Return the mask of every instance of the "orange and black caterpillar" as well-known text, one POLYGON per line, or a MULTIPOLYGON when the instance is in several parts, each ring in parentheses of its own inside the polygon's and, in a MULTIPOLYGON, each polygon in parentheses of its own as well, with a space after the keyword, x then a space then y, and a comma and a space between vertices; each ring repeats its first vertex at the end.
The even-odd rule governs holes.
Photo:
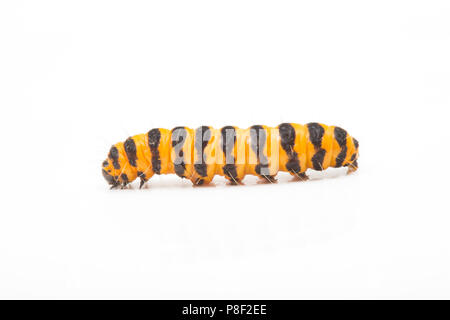
POLYGON ((255 175, 269 182, 274 182, 277 171, 285 171, 302 180, 307 179, 305 172, 308 168, 316 170, 324 170, 330 167, 349 167, 349 173, 358 169, 357 161, 359 144, 357 140, 348 135, 346 131, 339 127, 315 123, 303 125, 292 123, 284 123, 276 127, 256 125, 244 130, 230 125, 219 129, 203 126, 194 130, 186 127, 177 127, 171 130, 158 128, 152 129, 148 133, 136 135, 112 146, 106 159, 102 165, 102 174, 112 188, 125 186, 137 178, 141 180, 140 187, 155 174, 165 174, 174 173, 183 178, 188 178, 196 185, 208 184, 216 174, 223 176, 233 184, 239 184, 247 174, 255 175))

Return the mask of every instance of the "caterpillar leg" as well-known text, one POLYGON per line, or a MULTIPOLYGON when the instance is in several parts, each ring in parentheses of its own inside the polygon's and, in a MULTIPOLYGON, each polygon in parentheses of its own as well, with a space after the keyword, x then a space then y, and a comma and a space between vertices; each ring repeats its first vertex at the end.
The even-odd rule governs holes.
POLYGON ((193 183, 192 187, 195 188, 211 188, 216 187, 216 185, 215 183, 211 181, 205 180, 200 179, 199 183, 197 184, 193 183))
POLYGON ((244 185, 244 184, 241 180, 237 180, 227 179, 228 183, 226 184, 233 186, 244 185))
POLYGON ((215 186, 213 182, 212 184, 212 180, 211 180, 206 177, 205 178, 201 177, 197 177, 195 180, 191 179, 192 183, 193 183, 193 187, 199 187, 203 186, 206 187, 211 186, 215 186))
POLYGON ((270 183, 272 184, 277 182, 276 178, 274 177, 276 176, 268 175, 259 175, 260 180, 259 183, 266 184, 270 183))
POLYGON ((112 184, 111 185, 110 190, 121 188, 119 189, 126 189, 129 183, 130 182, 116 182, 112 184))
POLYGON ((234 177, 226 177, 226 179, 229 185, 242 185, 243 183, 238 179, 234 177))
POLYGON ((229 185, 240 185, 244 184, 240 181, 242 181, 238 174, 236 166, 233 164, 226 164, 226 165, 222 167, 224 175, 224 176, 227 180, 229 185))
POLYGON ((140 180, 139 190, 140 189, 144 186, 144 185, 153 175, 153 173, 148 170, 145 173, 140 171, 137 172, 137 176, 140 180))
POLYGON ((146 180, 146 179, 141 177, 139 188, 140 190, 143 186, 148 180, 146 180))
POLYGON ((193 185, 196 186, 200 186, 205 185, 205 180, 200 178, 197 178, 194 182, 193 180, 193 185))
POLYGON ((113 183, 115 184, 111 184, 110 190, 112 190, 118 188, 120 185, 120 183, 113 183))
POLYGON ((309 180, 309 178, 306 174, 305 172, 299 173, 298 173, 291 171, 291 173, 296 181, 305 181, 309 180))
POLYGON ((124 181, 120 182, 121 181, 114 183, 111 187, 110 189, 114 189, 118 188, 122 189, 126 189, 129 184, 129 181, 124 181))
POLYGON ((350 164, 349 163, 348 170, 347 174, 350 174, 356 171, 357 171, 358 167, 358 163, 355 159, 355 161, 350 164))

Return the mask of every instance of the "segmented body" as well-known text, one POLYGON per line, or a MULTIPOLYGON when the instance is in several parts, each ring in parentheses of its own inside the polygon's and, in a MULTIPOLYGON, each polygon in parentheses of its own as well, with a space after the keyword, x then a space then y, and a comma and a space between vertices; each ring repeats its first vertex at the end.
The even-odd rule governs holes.
POLYGON ((108 159, 103 162, 102 169, 103 176, 113 187, 124 186, 137 178, 141 179, 141 186, 155 174, 176 174, 181 177, 189 179, 196 185, 208 184, 217 175, 223 176, 234 184, 240 183, 246 175, 255 175, 269 182, 275 181, 275 175, 280 171, 285 171, 301 179, 306 179, 305 171, 309 168, 316 170, 324 170, 330 167, 350 166, 349 171, 355 171, 358 166, 357 162, 359 145, 357 140, 348 135, 344 129, 334 126, 328 126, 318 123, 311 123, 304 125, 292 123, 283 123, 276 127, 258 125, 245 129, 229 126, 219 129, 203 126, 194 130, 186 127, 177 127, 171 130, 159 128, 152 129, 147 133, 133 136, 112 146, 108 155, 108 159))

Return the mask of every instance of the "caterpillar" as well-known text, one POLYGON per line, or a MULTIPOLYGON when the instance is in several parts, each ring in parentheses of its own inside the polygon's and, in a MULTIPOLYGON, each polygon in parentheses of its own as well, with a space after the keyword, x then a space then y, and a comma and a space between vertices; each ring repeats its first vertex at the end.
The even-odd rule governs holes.
POLYGON ((210 183, 216 174, 223 176, 232 184, 241 184, 246 175, 256 175, 266 182, 272 183, 276 181, 275 176, 280 171, 288 172, 299 180, 308 180, 305 170, 310 169, 321 171, 331 167, 348 167, 348 174, 358 169, 359 143, 342 128, 335 126, 329 126, 319 123, 309 123, 305 125, 290 123, 283 123, 275 127, 256 125, 243 129, 228 125, 218 130, 205 125, 194 130, 187 127, 176 127, 171 130, 159 128, 151 129, 148 133, 135 135, 110 147, 107 159, 102 162, 102 173, 111 188, 123 187, 138 178, 140 179, 140 188, 155 174, 175 174, 182 178, 190 179, 194 185, 202 185, 210 183))

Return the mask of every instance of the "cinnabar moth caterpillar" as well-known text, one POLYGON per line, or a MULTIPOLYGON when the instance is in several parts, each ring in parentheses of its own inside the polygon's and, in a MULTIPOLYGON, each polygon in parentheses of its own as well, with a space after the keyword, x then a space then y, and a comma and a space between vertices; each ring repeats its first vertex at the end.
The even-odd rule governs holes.
POLYGON ((348 135, 344 129, 334 126, 328 126, 318 123, 311 123, 304 125, 292 123, 283 123, 276 127, 256 125, 244 130, 230 125, 219 129, 203 126, 194 130, 186 127, 177 127, 171 130, 156 128, 145 134, 141 134, 130 137, 124 142, 120 142, 112 146, 106 159, 102 165, 103 176, 112 187, 125 186, 137 178, 141 180, 140 187, 155 174, 167 174, 174 173, 183 178, 188 178, 196 185, 208 184, 216 174, 223 176, 233 184, 239 184, 247 174, 255 175, 269 182, 274 182, 277 171, 285 171, 302 180, 307 179, 305 172, 308 168, 316 170, 324 170, 330 167, 349 167, 349 173, 354 171, 359 167, 357 162, 359 145, 357 140, 348 135))

